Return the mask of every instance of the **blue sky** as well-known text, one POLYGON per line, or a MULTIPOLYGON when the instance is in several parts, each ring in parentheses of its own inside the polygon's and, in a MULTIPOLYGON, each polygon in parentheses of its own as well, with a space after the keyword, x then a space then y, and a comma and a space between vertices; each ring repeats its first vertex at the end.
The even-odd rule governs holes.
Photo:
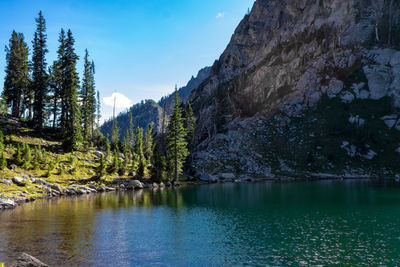
MULTIPOLYGON (((96 65, 96 85, 102 96, 102 111, 104 119, 112 115, 112 108, 106 105, 107 99, 115 92, 122 94, 120 111, 130 104, 136 103, 143 99, 157 99, 173 91, 175 85, 182 86, 203 67, 211 65, 225 49, 236 27, 247 11, 253 4, 255 0, 191 0, 187 1, 169 0, 65 0, 61 1, 47 0, 0 0, 0 83, 4 82, 5 54, 3 48, 7 44, 13 30, 23 33, 30 47, 35 26, 34 19, 41 9, 47 22, 48 46, 50 51, 47 57, 48 64, 52 62, 56 57, 58 35, 61 28, 71 29, 76 40, 76 50, 82 59, 86 47, 96 65)), ((82 60, 80 60, 77 71, 82 72, 82 60)))

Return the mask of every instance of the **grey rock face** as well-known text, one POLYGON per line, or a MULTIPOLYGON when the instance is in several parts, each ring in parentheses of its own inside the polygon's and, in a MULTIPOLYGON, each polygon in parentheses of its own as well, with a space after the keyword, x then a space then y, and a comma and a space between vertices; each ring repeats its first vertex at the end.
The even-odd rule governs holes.
MULTIPOLYGON (((197 115, 196 150, 193 154, 195 171, 212 173, 231 172, 226 166, 235 166, 241 172, 254 173, 258 176, 268 176, 270 168, 254 155, 256 136, 251 136, 255 129, 263 129, 263 125, 258 123, 259 118, 271 119, 281 117, 282 124, 290 124, 290 120, 317 106, 323 97, 338 98, 345 104, 350 104, 360 99, 381 100, 386 97, 393 97, 394 107, 400 107, 400 52, 392 48, 374 47, 366 45, 375 32, 375 22, 383 12, 370 1, 358 0, 335 0, 313 1, 283 0, 257 0, 254 5, 250 14, 245 16, 237 28, 224 52, 212 68, 210 75, 190 97, 197 115), (357 71, 362 80, 350 83, 348 77, 357 71)), ((346 149, 350 155, 357 154, 351 144, 346 149)), ((352 123, 361 127, 366 123, 360 119, 352 123)), ((400 123, 391 120, 390 126, 396 128, 400 123)))

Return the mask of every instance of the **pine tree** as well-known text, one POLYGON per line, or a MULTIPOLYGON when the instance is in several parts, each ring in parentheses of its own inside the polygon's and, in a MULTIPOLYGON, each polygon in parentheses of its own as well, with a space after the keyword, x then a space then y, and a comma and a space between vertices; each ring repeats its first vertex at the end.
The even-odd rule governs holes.
POLYGON ((7 46, 5 50, 6 54, 6 75, 4 83, 4 89, 2 98, 5 100, 8 106, 12 106, 12 115, 16 117, 20 117, 21 111, 21 104, 23 97, 25 98, 29 95, 30 87, 29 73, 28 60, 28 47, 24 40, 24 37, 22 33, 16 33, 14 30, 10 39, 8 47, 7 46))
POLYGON ((78 150, 82 146, 81 123, 80 107, 78 101, 79 78, 76 69, 76 64, 79 57, 76 55, 74 47, 75 41, 70 30, 68 30, 65 46, 65 54, 62 65, 63 65, 64 76, 63 81, 63 105, 64 110, 62 112, 65 117, 63 118, 65 127, 64 134, 64 140, 63 144, 66 151, 78 150))
POLYGON ((4 135, 2 131, 0 129, 0 151, 3 151, 4 149, 4 135))
POLYGON ((85 50, 84 67, 84 71, 81 91, 82 107, 81 111, 82 116, 83 136, 84 140, 92 139, 93 135, 95 122, 96 118, 95 116, 96 108, 95 88, 94 75, 95 70, 94 69, 94 63, 89 61, 89 54, 87 49, 85 50))
POLYGON ((170 166, 172 173, 174 183, 178 178, 182 171, 183 165, 189 153, 187 148, 186 135, 186 131, 184 128, 182 114, 182 110, 180 106, 180 103, 177 89, 175 89, 175 104, 170 120, 167 139, 168 163, 170 166))
POLYGON ((46 177, 50 177, 52 173, 52 172, 55 168, 55 164, 54 161, 51 160, 48 165, 47 167, 46 176, 46 177))
POLYGON ((33 120, 35 128, 41 131, 44 123, 44 116, 45 100, 47 92, 48 75, 46 71, 47 65, 45 57, 46 53, 48 52, 46 42, 47 38, 46 31, 46 24, 41 11, 39 13, 39 17, 35 19, 37 24, 37 28, 34 36, 33 45, 32 68, 32 87, 34 91, 33 120))
POLYGON ((145 173, 145 167, 146 163, 145 162, 145 158, 143 150, 143 129, 138 127, 136 133, 136 140, 134 148, 134 152, 136 157, 137 157, 138 167, 138 174, 140 177, 144 177, 145 173))
POLYGON ((135 137, 133 121, 133 117, 132 112, 129 112, 129 140, 130 146, 133 146, 135 141, 135 137))
POLYGON ((186 125, 187 137, 186 139, 188 144, 188 148, 191 149, 192 149, 194 134, 195 118, 194 120, 193 111, 190 102, 188 102, 188 104, 186 106, 186 121, 185 119, 186 125))
POLYGON ((101 108, 100 95, 99 91, 97 91, 97 99, 96 103, 97 113, 96 111, 97 115, 97 127, 100 127, 101 112, 101 108))
POLYGON ((148 128, 145 136, 144 147, 144 155, 146 159, 147 163, 147 165, 150 165, 151 163, 151 159, 153 155, 153 125, 149 123, 148 128))
POLYGON ((25 169, 29 169, 31 166, 32 157, 30 147, 29 145, 25 145, 24 148, 23 164, 23 168, 25 169))
POLYGON ((61 74, 60 69, 57 63, 57 61, 55 61, 51 67, 49 69, 49 88, 51 95, 51 101, 49 109, 52 116, 53 121, 52 122, 52 128, 55 129, 57 124, 57 120, 59 113, 59 107, 61 88, 61 74))
POLYGON ((164 178, 165 177, 166 165, 165 157, 162 154, 160 150, 158 145, 155 145, 153 151, 152 163, 151 172, 151 176, 154 181, 161 182, 164 178))
POLYGON ((66 57, 65 58, 66 42, 66 38, 65 33, 62 28, 58 38, 59 44, 57 54, 57 60, 53 62, 53 64, 49 71, 49 87, 51 95, 50 112, 52 113, 53 119, 52 127, 55 128, 59 123, 61 127, 61 131, 65 131, 66 115, 66 110, 65 103, 66 97, 64 88, 65 84, 66 57))
MULTIPOLYGON (((67 129, 67 114, 68 110, 67 87, 68 83, 67 82, 67 67, 68 63, 66 53, 66 45, 67 39, 64 29, 61 29, 58 40, 59 44, 57 54, 57 60, 55 63, 58 69, 57 72, 60 76, 55 78, 59 84, 59 97, 60 105, 59 109, 62 111, 57 111, 57 107, 55 107, 56 111, 54 112, 60 112, 59 122, 61 133, 65 133, 67 129)), ((53 103, 54 105, 54 98, 53 103)))
POLYGON ((113 169, 115 173, 118 173, 120 167, 120 163, 119 152, 118 146, 115 146, 114 149, 113 165, 113 169))
POLYGON ((0 169, 3 170, 7 167, 7 162, 6 158, 4 154, 4 151, 1 152, 0 161, 0 169))
POLYGON ((20 145, 18 143, 16 150, 16 151, 13 156, 14 157, 14 161, 16 164, 16 165, 20 166, 22 163, 22 149, 20 145))
POLYGON ((42 158, 41 151, 37 148, 39 147, 35 146, 34 155, 33 166, 35 170, 39 170, 40 169, 41 159, 42 158))
POLYGON ((106 159, 108 159, 111 153, 111 147, 108 136, 106 139, 106 159))
POLYGON ((124 139, 123 146, 123 152, 126 160, 128 163, 131 157, 131 146, 129 140, 129 130, 127 127, 126 132, 124 139))
POLYGON ((104 177, 106 174, 107 167, 107 163, 104 157, 104 155, 101 155, 100 161, 99 165, 97 169, 97 176, 100 178, 104 177))
POLYGON ((114 146, 118 145, 120 135, 119 134, 119 130, 117 120, 115 117, 113 121, 113 126, 111 140, 111 144, 114 146))

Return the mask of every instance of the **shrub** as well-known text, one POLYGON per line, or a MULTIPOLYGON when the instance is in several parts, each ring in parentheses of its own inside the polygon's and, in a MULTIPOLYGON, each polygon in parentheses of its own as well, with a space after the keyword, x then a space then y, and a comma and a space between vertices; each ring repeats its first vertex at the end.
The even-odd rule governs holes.
POLYGON ((7 162, 6 158, 4 154, 4 151, 1 152, 0 161, 0 169, 3 170, 7 167, 7 162))
POLYGON ((101 155, 100 161, 99 165, 97 169, 97 176, 100 178, 104 177, 106 175, 107 163, 103 155, 101 155))

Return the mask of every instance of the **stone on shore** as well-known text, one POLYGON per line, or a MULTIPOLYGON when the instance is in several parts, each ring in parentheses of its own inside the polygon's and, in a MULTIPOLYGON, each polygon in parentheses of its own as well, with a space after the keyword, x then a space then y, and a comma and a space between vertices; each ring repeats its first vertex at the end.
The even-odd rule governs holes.
POLYGON ((232 181, 236 178, 234 174, 232 173, 222 173, 218 175, 218 178, 222 180, 232 180, 232 181))
POLYGON ((8 179, 0 178, 0 182, 1 182, 7 185, 11 185, 12 183, 12 181, 8 179))
POLYGON ((0 197, 0 210, 3 209, 12 209, 16 207, 16 204, 14 200, 10 198, 8 198, 0 197))
POLYGON ((15 175, 12 179, 13 183, 14 183, 19 186, 25 186, 27 182, 26 180, 20 177, 16 176, 15 175))
POLYGON ((25 253, 22 253, 18 254, 16 259, 10 263, 5 266, 12 267, 48 267, 48 265, 44 263, 32 256, 25 253))
POLYGON ((128 186, 134 187, 132 188, 134 189, 143 189, 144 187, 142 183, 140 181, 136 180, 131 180, 130 182, 129 180, 128 186))
POLYGON ((218 178, 212 175, 206 173, 202 173, 198 175, 198 178, 199 180, 211 183, 216 183, 218 180, 218 178))

